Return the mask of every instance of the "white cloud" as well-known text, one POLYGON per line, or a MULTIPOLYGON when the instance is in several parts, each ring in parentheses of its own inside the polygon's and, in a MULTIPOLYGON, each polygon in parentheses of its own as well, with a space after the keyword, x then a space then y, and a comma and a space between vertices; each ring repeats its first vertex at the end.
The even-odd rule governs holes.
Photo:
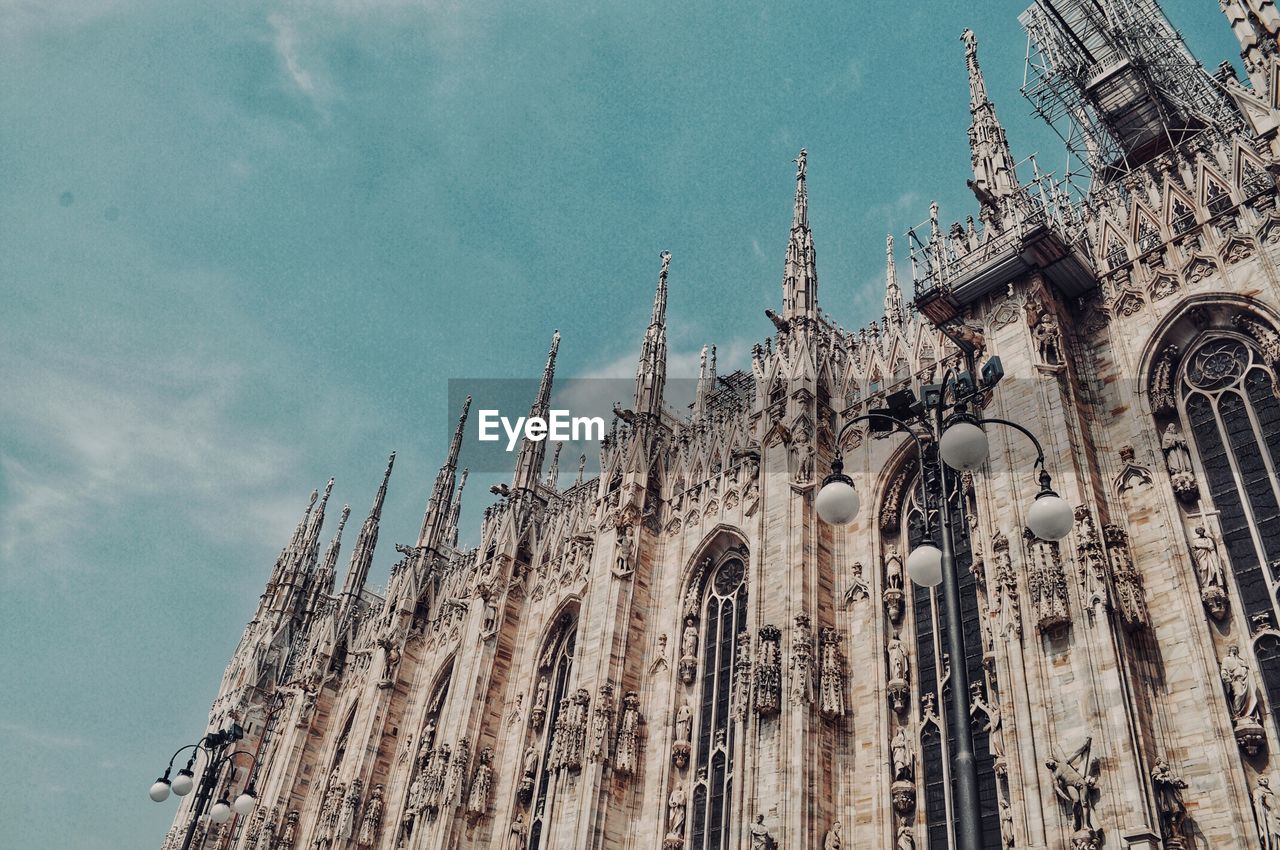
POLYGON ((280 13, 272 13, 267 19, 273 30, 273 45, 283 67, 293 86, 319 107, 320 96, 315 76, 303 64, 300 49, 300 41, 297 29, 293 20, 280 13))
POLYGON ((0 465, 5 487, 0 505, 0 573, 31 571, 36 564, 84 563, 83 558, 63 557, 112 511, 129 512, 143 499, 167 500, 190 524, 217 542, 241 541, 246 527, 276 539, 298 509, 296 493, 285 492, 285 472, 297 460, 295 447, 282 444, 260 430, 235 421, 230 412, 245 380, 239 369, 225 364, 168 361, 120 369, 89 359, 31 357, 15 364, 4 413, 0 413, 0 465), (228 516, 261 520, 228 522, 228 516))

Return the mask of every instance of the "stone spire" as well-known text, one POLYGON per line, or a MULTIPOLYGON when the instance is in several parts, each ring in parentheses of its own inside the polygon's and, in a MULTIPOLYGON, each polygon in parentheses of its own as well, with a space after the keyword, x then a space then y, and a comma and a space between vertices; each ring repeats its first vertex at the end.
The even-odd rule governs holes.
POLYGON ((462 472, 452 504, 445 542, 451 547, 456 548, 459 535, 460 516, 462 501, 462 495, 467 482, 469 470, 465 467, 462 472))
POLYGON ((311 511, 301 548, 301 560, 297 567, 306 574, 314 569, 318 561, 320 544, 320 537, 324 522, 326 507, 334 485, 334 478, 329 478, 324 491, 313 511, 311 511))
POLYGON ((1245 69, 1255 90, 1264 95, 1269 93, 1268 58, 1278 54, 1277 36, 1280 32, 1280 13, 1271 0, 1220 0, 1220 6, 1241 46, 1241 55, 1245 69))
POLYGON ((563 443, 557 443, 554 449, 550 467, 545 482, 549 488, 558 488, 559 466, 559 460, 563 443))
POLYGON ((1011 154, 1004 129, 996 117, 995 108, 988 95, 984 79, 978 64, 976 38, 972 30, 966 29, 961 36, 965 46, 966 60, 971 95, 970 100, 971 122, 969 137, 974 178, 967 183, 981 205, 981 219, 985 225, 999 231, 1012 222, 1013 212, 1011 201, 1020 192, 1015 171, 1015 162, 1011 154))
POLYGON ((308 619, 319 609, 321 601, 333 593, 338 559, 340 551, 342 534, 350 514, 350 505, 344 505, 335 535, 327 547, 309 588, 306 605, 306 615, 308 619))
POLYGON ((363 589, 366 581, 378 538, 381 514, 396 454, 391 452, 386 469, 369 514, 360 529, 352 554, 340 599, 340 607, 344 612, 349 611, 363 589))
POLYGON ((904 319, 902 293, 897 280, 894 252, 894 239, 890 233, 886 240, 886 292, 884 300, 885 321, 888 327, 900 327, 904 319))
POLYGON ((817 283, 814 245, 807 215, 807 191, 806 187, 807 153, 803 148, 795 161, 797 165, 795 205, 784 269, 783 292, 783 319, 790 320, 800 317, 817 317, 817 283))
POLYGON ((438 472, 426 510, 418 542, 419 547, 436 548, 442 541, 444 532, 451 514, 451 505, 456 479, 457 466, 460 453, 465 425, 467 421, 472 400, 472 396, 467 396, 455 428, 446 460, 438 472))
POLYGON ((700 354, 700 364, 699 377, 695 395, 694 412, 696 418, 705 416, 709 409, 711 395, 714 391, 717 378, 716 373, 716 349, 714 345, 709 347, 704 345, 700 354))
POLYGON ((667 282, 671 253, 665 250, 661 255, 662 263, 653 305, 652 319, 645 336, 637 372, 634 409, 636 414, 656 417, 660 414, 665 383, 667 346, 666 335, 667 282))
MULTIPOLYGON (((513 479, 512 490, 535 490, 541 477, 541 469, 545 456, 546 440, 533 441, 525 438, 522 442, 513 479)), ((553 335, 551 344, 538 393, 530 409, 529 417, 547 418, 548 414, 556 360, 560 339, 560 335, 557 329, 553 335)))

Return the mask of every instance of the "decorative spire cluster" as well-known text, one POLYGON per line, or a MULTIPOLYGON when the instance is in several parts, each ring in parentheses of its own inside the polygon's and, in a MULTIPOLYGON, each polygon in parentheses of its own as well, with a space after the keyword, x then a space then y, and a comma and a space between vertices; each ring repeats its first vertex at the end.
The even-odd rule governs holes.
POLYGON ((340 607, 344 612, 351 610, 364 588, 378 539, 381 512, 384 504, 389 480, 396 456, 393 451, 389 457, 386 469, 369 514, 362 525, 353 549, 341 596, 340 607))

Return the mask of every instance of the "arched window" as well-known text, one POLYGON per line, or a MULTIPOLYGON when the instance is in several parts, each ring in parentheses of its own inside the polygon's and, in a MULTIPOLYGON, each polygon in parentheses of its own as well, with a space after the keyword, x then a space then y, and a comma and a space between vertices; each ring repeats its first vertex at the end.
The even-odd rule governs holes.
MULTIPOLYGON (((954 733, 948 726, 947 702, 951 697, 946 666, 955 661, 946 657, 946 615, 941 586, 932 589, 909 583, 915 638, 915 683, 921 714, 930 716, 933 721, 921 724, 919 735, 919 763, 915 779, 924 813, 926 841, 920 843, 931 850, 946 850, 950 845, 950 813, 952 808, 949 752, 953 745, 954 733)), ((986 685, 978 585, 973 571, 974 547, 959 484, 959 475, 948 471, 947 484, 953 530, 955 568, 958 579, 967 673, 970 683, 986 685)), ((983 846, 1002 847, 995 759, 988 733, 979 722, 970 724, 979 784, 983 846)), ((893 542, 900 552, 910 552, 923 538, 925 507, 920 501, 919 477, 907 488, 903 519, 899 524, 901 538, 893 542)), ((935 481, 940 469, 935 453, 926 458, 926 480, 935 481)), ((935 500, 929 506, 933 528, 940 527, 935 500)))
POLYGON ((725 850, 728 846, 734 772, 735 729, 731 703, 738 639, 746 629, 746 607, 745 564, 741 553, 731 552, 721 558, 706 582, 701 609, 700 640, 701 653, 699 674, 694 684, 694 703, 696 714, 693 748, 694 783, 691 795, 690 850, 725 850))
MULTIPOLYGON (((1193 344, 1180 369, 1180 403, 1204 473, 1208 495, 1216 509, 1226 551, 1230 561, 1242 610, 1251 632, 1277 627, 1276 598, 1280 583, 1280 478, 1280 404, 1273 392, 1273 378, 1252 340, 1224 332, 1193 344)), ((1270 706, 1280 723, 1280 647, 1274 639, 1259 639, 1255 647, 1270 706)))
POLYGON ((554 806, 556 765, 552 761, 555 732, 561 725, 561 714, 569 700, 569 686, 575 653, 577 621, 576 613, 565 613, 561 617, 539 656, 535 698, 527 734, 529 742, 526 748, 526 764, 522 764, 522 786, 518 795, 530 808, 527 850, 542 850, 550 846, 549 834, 554 806))

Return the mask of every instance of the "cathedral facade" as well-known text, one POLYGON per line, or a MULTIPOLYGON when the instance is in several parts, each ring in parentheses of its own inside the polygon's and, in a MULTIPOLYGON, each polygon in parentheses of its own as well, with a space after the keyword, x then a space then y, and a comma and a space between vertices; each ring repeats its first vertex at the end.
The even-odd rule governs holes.
MULTIPOLYGON (((459 546, 459 457, 468 408, 432 489, 419 538, 397 552, 385 594, 366 588, 393 460, 347 557, 342 554, 346 509, 330 531, 329 487, 312 497, 227 668, 211 711, 209 731, 239 724, 258 763, 253 813, 188 829, 194 795, 184 798, 163 846, 233 850, 577 850, 948 849, 953 811, 948 703, 968 702, 986 848, 1280 848, 1280 373, 1280 46, 1280 14, 1269 0, 1221 0, 1242 48, 1245 76, 1200 67, 1151 0, 1119 5, 1041 0, 1022 16, 1036 49, 1028 95, 1089 167, 1087 186, 1021 180, 982 78, 972 32, 962 38, 971 91, 974 217, 946 227, 936 214, 908 236, 915 297, 903 296, 890 238, 883 319, 851 332, 820 311, 814 241, 807 214, 808 162, 801 151, 775 334, 754 348, 749 368, 723 376, 705 361, 691 413, 664 403, 669 256, 664 254, 631 402, 600 447, 600 476, 564 486, 544 441, 521 444, 510 484, 497 487, 474 549, 459 546), (909 437, 841 427, 905 387, 919 393, 949 367, 978 368, 998 355, 1007 378, 983 396, 983 415, 1016 421, 1040 437, 1057 492, 1074 506, 1074 529, 1060 542, 1037 539, 1025 526, 1035 489, 1034 446, 1014 431, 992 429, 990 459, 951 487, 965 658, 947 657, 940 593, 907 580, 903 560, 920 539, 922 457, 909 437), (862 498, 862 513, 846 528, 822 523, 813 501, 838 451, 862 498), (965 664, 971 693, 951 693, 954 664, 965 664)), ((556 335, 531 413, 547 412, 555 373, 556 335)), ((243 770, 227 776, 233 795, 247 782, 243 770)))

